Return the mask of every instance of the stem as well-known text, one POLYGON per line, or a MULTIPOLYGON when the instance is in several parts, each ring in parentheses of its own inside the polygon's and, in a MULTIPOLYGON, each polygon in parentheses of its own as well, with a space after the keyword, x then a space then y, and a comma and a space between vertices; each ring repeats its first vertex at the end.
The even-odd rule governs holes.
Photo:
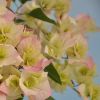
POLYGON ((80 95, 82 94, 77 90, 78 89, 72 88, 83 100, 89 100, 88 97, 84 96, 80 95))
POLYGON ((12 8, 7 7, 6 8, 14 14, 16 13, 11 9, 12 8))
POLYGON ((77 93, 80 97, 80 93, 77 89, 73 88, 71 88, 77 93))
MULTIPOLYGON (((73 80, 71 80, 71 81, 74 86, 74 88, 71 88, 84 100, 88 100, 90 99, 86 96, 82 94, 84 93, 80 93, 82 92, 75 88, 76 86, 73 80)), ((79 87, 79 83, 77 86, 79 87)))

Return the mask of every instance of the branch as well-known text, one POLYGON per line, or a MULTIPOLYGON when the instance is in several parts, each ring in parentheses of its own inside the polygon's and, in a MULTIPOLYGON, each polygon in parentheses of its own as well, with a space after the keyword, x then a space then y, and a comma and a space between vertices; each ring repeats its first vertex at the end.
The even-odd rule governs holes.
POLYGON ((6 8, 14 14, 16 13, 10 8, 10 7, 12 0, 6 0, 7 2, 7 7, 6 8))
POLYGON ((6 8, 14 14, 16 13, 11 9, 12 8, 7 7, 6 8))
POLYGON ((84 96, 85 90, 84 84, 80 84, 76 85, 75 84, 73 80, 71 80, 71 81, 74 86, 74 88, 71 88, 76 92, 77 92, 78 95, 84 100, 89 100, 87 96, 85 94, 84 96), (75 88, 77 85, 78 89, 75 88))

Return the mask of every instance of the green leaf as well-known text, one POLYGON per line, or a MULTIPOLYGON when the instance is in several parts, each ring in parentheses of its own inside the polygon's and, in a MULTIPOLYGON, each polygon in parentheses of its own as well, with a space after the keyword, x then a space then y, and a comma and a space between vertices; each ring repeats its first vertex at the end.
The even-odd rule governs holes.
POLYGON ((18 0, 23 4, 27 2, 28 1, 32 1, 30 0, 18 0))
POLYGON ((17 0, 12 0, 14 2, 17 0))
POLYGON ((53 80, 59 84, 62 84, 60 77, 57 71, 53 65, 54 64, 50 64, 43 70, 46 72, 48 72, 48 76, 53 80))
POLYGON ((23 100, 25 98, 23 97, 20 98, 16 100, 23 100))
POLYGON ((57 23, 53 20, 47 17, 44 13, 41 8, 37 8, 33 10, 27 15, 29 15, 33 17, 41 20, 44 21, 57 25, 57 23))
POLYGON ((45 100, 56 100, 54 98, 50 96, 50 97, 45 100))
POLYGON ((21 23, 23 23, 25 21, 21 19, 16 19, 15 17, 14 22, 18 24, 21 23))

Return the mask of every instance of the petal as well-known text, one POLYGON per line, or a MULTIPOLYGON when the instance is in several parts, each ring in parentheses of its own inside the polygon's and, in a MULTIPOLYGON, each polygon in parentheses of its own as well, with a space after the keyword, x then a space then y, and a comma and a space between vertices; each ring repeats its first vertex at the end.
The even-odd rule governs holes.
POLYGON ((90 55, 86 60, 85 64, 86 64, 89 69, 90 69, 94 68, 95 64, 93 59, 90 55))
POLYGON ((75 64, 84 63, 84 59, 82 59, 70 58, 69 60, 68 58, 68 63, 71 64, 75 64))
POLYGON ((38 7, 34 1, 27 1, 18 11, 19 14, 28 13, 34 9, 38 7))
POLYGON ((3 48, 5 51, 5 58, 1 60, 0 61, 0 66, 2 67, 3 66, 14 65, 18 66, 19 65, 23 62, 22 58, 20 57, 18 53, 12 45, 0 44, 0 48, 3 48))
MULTIPOLYGON (((76 35, 72 37, 74 41, 72 41, 72 44, 69 48, 68 47, 66 52, 70 59, 71 58, 73 57, 74 58, 82 58, 81 59, 85 57, 86 57, 88 48, 88 44, 86 39, 85 36, 84 36, 81 34, 76 34, 76 35)), ((72 59, 74 60, 76 59, 72 59)))
POLYGON ((5 14, 4 13, 3 18, 8 22, 13 21, 14 17, 15 17, 15 13, 14 15, 11 11, 7 10, 5 14))
POLYGON ((95 24, 95 23, 92 18, 88 15, 83 14, 79 14, 81 15, 78 15, 76 19, 79 26, 82 32, 93 32, 100 31, 100 27, 99 29, 95 24))
POLYGON ((0 100, 7 100, 6 97, 6 95, 1 92, 0 93, 0 100))
POLYGON ((9 100, 15 100, 21 97, 22 92, 19 86, 19 77, 15 75, 10 75, 6 80, 6 84, 8 88, 8 91, 7 98, 9 98, 9 100), (12 98, 14 99, 11 99, 12 98))
POLYGON ((80 86, 79 84, 78 90, 83 99, 84 100, 89 100, 89 99, 86 95, 86 85, 85 84, 81 84, 80 86))
POLYGON ((0 81, 3 77, 0 73, 0 81))
POLYGON ((0 92, 1 92, 6 95, 7 93, 8 95, 8 89, 5 83, 4 82, 0 84, 0 92))
POLYGON ((71 6, 71 0, 54 0, 56 1, 54 7, 55 11, 56 9, 57 14, 69 13, 67 12, 70 10, 71 6))
POLYGON ((40 89, 38 90, 36 96, 35 94, 36 100, 44 100, 50 96, 51 96, 51 91, 50 86, 48 80, 45 81, 40 85, 40 89), (41 94, 40 95, 40 96, 37 95, 41 94))
POLYGON ((63 41, 65 38, 65 43, 66 49, 67 49, 74 46, 76 42, 76 37, 72 37, 71 34, 72 33, 64 33, 63 36, 63 41), (64 36, 64 34, 65 34, 65 35, 64 36))
POLYGON ((52 60, 44 59, 40 60, 42 61, 38 61, 40 62, 36 64, 38 65, 32 66, 26 66, 23 68, 27 71, 33 71, 34 72, 43 71, 44 68, 52 62, 52 60))
POLYGON ((7 3, 6 0, 0 0, 0 15, 4 15, 5 14, 7 9, 6 8, 7 3))
POLYGON ((23 38, 17 47, 17 49, 19 53, 20 54, 24 61, 24 65, 29 66, 33 66, 37 65, 37 64, 40 60, 44 58, 43 54, 41 52, 41 43, 40 39, 37 39, 39 38, 35 35, 31 35, 33 36, 29 36, 25 38, 23 38))
POLYGON ((29 45, 33 46, 32 47, 40 50, 41 48, 41 43, 39 39, 38 39, 36 35, 34 35, 24 38, 22 36, 22 38, 18 46, 19 53, 20 51, 22 53, 24 48, 28 46, 29 45))
POLYGON ((42 72, 42 78, 43 78, 43 81, 40 82, 40 83, 38 84, 39 85, 30 89, 28 88, 23 84, 24 79, 23 78, 27 77, 29 72, 25 72, 25 74, 23 73, 20 80, 20 87, 26 96, 31 96, 32 95, 35 96, 36 100, 44 100, 47 98, 51 95, 50 85, 49 85, 48 79, 47 79, 47 73, 44 72, 42 72), (28 74, 26 75, 26 73, 28 74), (25 75, 25 76, 24 76, 25 75))
POLYGON ((45 6, 45 10, 49 11, 50 10, 53 8, 56 2, 55 0, 37 0, 36 3, 38 3, 43 9, 45 6))

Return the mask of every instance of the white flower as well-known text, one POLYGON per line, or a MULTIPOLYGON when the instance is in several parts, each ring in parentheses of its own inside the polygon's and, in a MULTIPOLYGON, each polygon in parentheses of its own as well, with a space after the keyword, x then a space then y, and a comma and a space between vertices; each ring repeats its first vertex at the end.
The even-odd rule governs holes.
POLYGON ((6 84, 8 88, 7 100, 13 100, 17 99, 21 97, 22 92, 19 86, 19 77, 15 75, 10 75, 6 80, 6 84))
POLYGON ((20 37, 19 39, 21 32, 22 34, 23 28, 21 25, 16 25, 12 22, 10 20, 10 22, 5 19, 5 17, 3 18, 4 17, 0 17, 0 43, 3 44, 1 43, 12 44, 14 46, 15 46, 19 43, 20 39, 19 41, 20 37))
POLYGON ((43 9, 48 10, 52 10, 56 2, 55 0, 37 0, 37 2, 43 9))
POLYGON ((40 24, 40 20, 38 20, 37 19, 30 16, 27 14, 29 13, 33 10, 37 8, 39 8, 39 6, 34 2, 36 1, 28 1, 24 4, 23 5, 20 9, 19 9, 17 13, 18 13, 18 15, 16 19, 21 19, 25 21, 24 23, 28 25, 28 26, 32 28, 36 27, 36 21, 38 21, 40 24))
POLYGON ((21 57, 20 57, 18 53, 12 45, 0 44, 0 67, 12 65, 16 65, 16 66, 20 65, 23 61, 21 57))
POLYGON ((23 71, 20 79, 20 84, 19 82, 20 86, 20 87, 24 93, 24 95, 29 96, 35 96, 36 100, 44 100, 50 96, 51 94, 49 83, 47 77, 47 73, 45 72, 28 72, 24 71, 24 73, 23 71))

